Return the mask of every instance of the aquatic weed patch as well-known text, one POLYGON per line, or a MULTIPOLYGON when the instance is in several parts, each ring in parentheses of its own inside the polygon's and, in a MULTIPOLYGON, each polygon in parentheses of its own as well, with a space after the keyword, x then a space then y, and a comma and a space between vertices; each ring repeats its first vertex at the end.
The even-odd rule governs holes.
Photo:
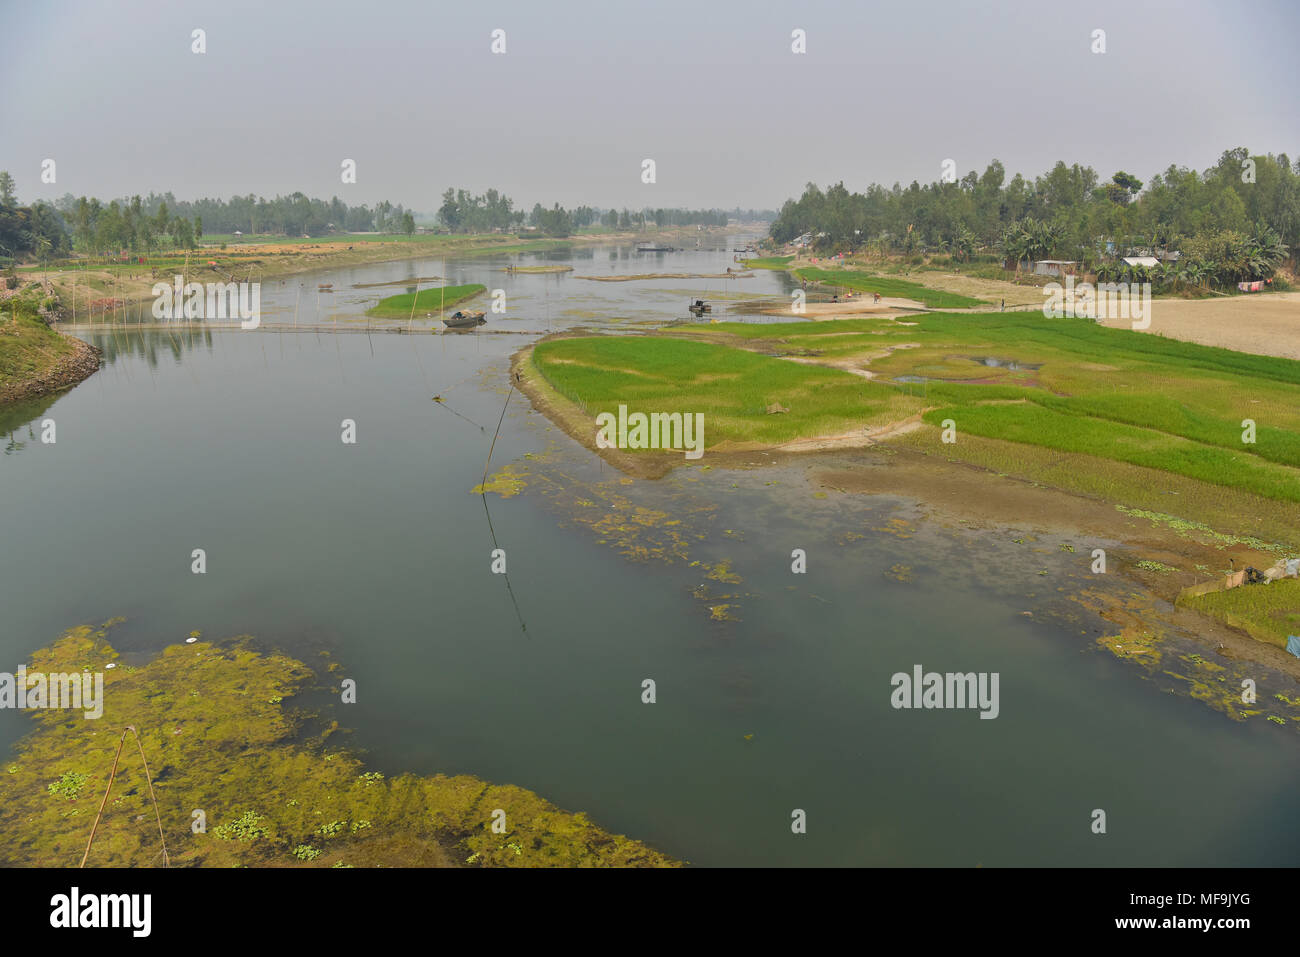
MULTIPOLYGON (((457 865, 472 853, 482 866, 673 866, 676 862, 637 841, 605 831, 579 814, 560 810, 530 791, 464 776, 383 776, 331 742, 338 723, 288 706, 298 694, 341 670, 327 659, 321 675, 282 653, 258 651, 247 637, 222 647, 206 641, 172 646, 131 672, 117 667, 106 672, 103 719, 68 722, 63 714, 33 712, 31 732, 19 742, 0 782, 0 864, 70 866, 79 861, 107 782, 121 726, 135 725, 147 756, 172 866, 344 866, 457 865), (506 834, 491 831, 492 812, 499 807, 508 813, 506 834), (207 827, 193 830, 198 809, 207 827)), ((125 752, 90 855, 90 866, 148 866, 161 860, 158 828, 142 767, 125 752)), ((31 670, 70 672, 101 666, 117 657, 104 630, 81 626, 33 655, 31 670)))

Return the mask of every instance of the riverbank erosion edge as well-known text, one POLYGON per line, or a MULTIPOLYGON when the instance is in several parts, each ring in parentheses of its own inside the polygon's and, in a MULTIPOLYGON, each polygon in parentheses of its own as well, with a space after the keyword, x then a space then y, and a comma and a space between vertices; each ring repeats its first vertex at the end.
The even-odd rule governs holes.
POLYGON ((63 342, 66 347, 41 355, 31 369, 0 377, 0 404, 13 403, 59 392, 76 385, 93 375, 101 367, 102 351, 79 338, 50 330, 50 334, 63 342))

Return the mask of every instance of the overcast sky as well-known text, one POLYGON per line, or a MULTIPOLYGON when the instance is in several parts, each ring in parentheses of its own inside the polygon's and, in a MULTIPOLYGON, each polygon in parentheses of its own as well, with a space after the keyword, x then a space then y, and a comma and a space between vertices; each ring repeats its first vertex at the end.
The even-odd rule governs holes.
POLYGON ((1012 173, 1040 174, 1058 159, 1091 165, 1105 178, 1121 167, 1143 179, 1173 163, 1203 169, 1230 147, 1300 156, 1300 99, 1295 86, 1300 5, 1296 0, 1120 2, 906 0, 889 4, 859 0, 702 0, 497 2, 281 1, 0 2, 0 167, 14 174, 23 201, 71 193, 109 197, 170 190, 180 198, 293 192, 370 203, 384 199, 432 212, 444 187, 499 188, 523 205, 776 207, 810 180, 862 189, 869 184, 936 180, 945 157, 956 161, 959 176, 997 156, 1012 173), (791 53, 791 31, 806 30, 807 54, 791 53), (343 159, 357 161, 357 183, 339 181, 343 159), (40 182, 41 162, 56 160, 57 183, 40 182), (191 53, 193 29, 206 30, 206 54, 191 53), (641 183, 641 162, 657 163, 657 183, 641 183), (506 54, 491 53, 491 32, 505 30, 506 54), (1106 53, 1090 52, 1094 29, 1106 30, 1106 53))

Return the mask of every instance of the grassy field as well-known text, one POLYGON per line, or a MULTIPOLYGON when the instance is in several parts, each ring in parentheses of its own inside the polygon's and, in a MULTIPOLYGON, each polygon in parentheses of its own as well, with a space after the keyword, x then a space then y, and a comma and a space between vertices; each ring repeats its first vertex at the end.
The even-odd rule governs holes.
POLYGON ((987 305, 985 301, 958 294, 936 290, 911 281, 877 276, 859 271, 843 269, 832 270, 808 267, 795 270, 794 274, 800 278, 813 282, 865 292, 878 293, 882 296, 912 299, 932 308, 966 308, 987 305))
POLYGON ((1293 400, 1300 381, 1300 361, 1240 353, 1104 327, 1087 320, 1047 319, 1035 313, 917 316, 913 327, 880 320, 848 320, 835 323, 709 326, 699 333, 733 336, 743 340, 779 340, 783 351, 816 353, 817 359, 867 367, 876 375, 875 388, 903 388, 925 400, 931 425, 952 418, 960 436, 968 434, 1131 464, 1235 488, 1277 501, 1300 502, 1300 409, 1293 400), (1255 443, 1243 443, 1246 418, 1255 421, 1255 443), (898 377, 926 379, 897 385, 898 377))
POLYGON ((949 458, 1137 508, 1172 511, 1273 541, 1300 541, 1300 408, 1295 401, 1300 361, 1251 355, 1101 326, 1088 320, 1047 319, 1036 313, 934 314, 916 315, 908 324, 886 319, 843 320, 829 323, 719 324, 678 328, 657 336, 560 340, 539 345, 535 363, 556 389, 594 413, 619 402, 706 412, 708 445, 726 440, 771 443, 847 432, 924 411, 926 427, 890 441, 949 458), (941 425, 950 418, 956 426, 956 442, 940 442, 941 425), (667 336, 687 343, 734 347, 692 352, 667 336), (790 408, 790 414, 768 415, 764 409, 773 401, 790 408), (1244 420, 1255 422, 1254 443, 1243 442, 1244 420), (848 370, 871 373, 870 381, 848 370))
POLYGON ((414 314, 422 315, 427 312, 453 312, 456 305, 482 294, 487 288, 481 284, 466 284, 457 286, 435 287, 420 290, 416 293, 405 293, 384 298, 375 306, 369 309, 366 314, 371 317, 408 319, 414 314))
POLYGON ((710 449, 724 443, 773 445, 809 435, 834 435, 902 419, 921 410, 921 401, 889 388, 864 389, 862 380, 832 369, 797 364, 717 344, 664 337, 595 337, 554 340, 537 344, 532 361, 554 388, 593 417, 627 404, 629 412, 704 412, 706 444, 710 449), (775 402, 790 410, 786 414, 769 414, 766 409, 775 402))
POLYGON ((1214 592, 1186 600, 1185 605, 1215 616, 1249 633, 1255 638, 1285 647, 1287 636, 1300 634, 1300 580, 1284 579, 1264 586, 1257 585, 1241 587, 1221 592, 1214 592))
POLYGON ((73 348, 68 339, 52 330, 38 316, 20 311, 17 316, 0 312, 0 387, 26 379, 38 374, 61 358, 71 353, 73 348))
POLYGON ((786 269, 789 263, 793 261, 796 257, 792 256, 764 257, 745 259, 742 264, 747 268, 759 268, 771 270, 782 270, 786 269))

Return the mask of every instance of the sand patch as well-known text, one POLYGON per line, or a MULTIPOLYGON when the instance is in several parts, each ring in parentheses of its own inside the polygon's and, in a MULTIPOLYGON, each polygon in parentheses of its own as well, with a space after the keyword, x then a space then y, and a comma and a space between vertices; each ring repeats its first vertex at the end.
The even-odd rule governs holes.
MULTIPOLYGON (((1194 301, 1171 299, 1155 299, 1150 304, 1151 325, 1147 333, 1254 354, 1300 359, 1300 293, 1245 295, 1194 301)), ((1117 328, 1132 328, 1130 319, 1107 319, 1102 324, 1117 328)))
POLYGON ((808 319, 814 321, 850 318, 887 318, 926 310, 923 305, 913 300, 887 297, 876 303, 869 297, 847 299, 839 302, 806 302, 801 312, 795 311, 792 304, 760 310, 760 314, 808 319))

